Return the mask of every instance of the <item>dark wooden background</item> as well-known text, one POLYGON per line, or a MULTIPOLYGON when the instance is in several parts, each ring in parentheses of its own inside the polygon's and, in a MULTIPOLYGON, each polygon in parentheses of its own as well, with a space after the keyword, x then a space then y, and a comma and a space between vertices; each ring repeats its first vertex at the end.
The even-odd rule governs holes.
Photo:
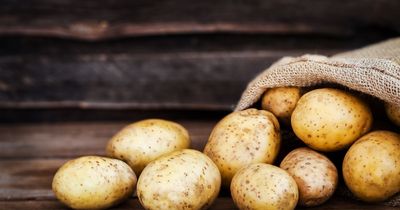
MULTIPOLYGON (((76 110, 158 110, 162 109, 224 111, 231 110, 249 80, 282 56, 296 56, 308 53, 330 55, 396 36, 400 34, 400 4, 399 0, 358 0, 350 1, 316 0, 198 1, 163 1, 125 0, 115 1, 107 0, 89 1, 67 0, 34 0, 30 1, 2 0, 0 8, 0 110, 6 110, 13 115, 29 110, 40 111, 52 109, 76 110)), ((4 121, 12 121, 13 117, 6 113, 0 117, 4 121)))
MULTIPOLYGON (((202 149, 212 128, 219 119, 232 110, 248 82, 257 74, 283 56, 298 56, 307 53, 329 55, 352 49, 400 35, 400 0, 294 0, 210 1, 179 0, 161 1, 135 0, 28 0, 1 0, 0 5, 0 209, 66 209, 55 198, 51 190, 51 179, 57 168, 67 160, 83 155, 103 155, 106 142, 115 132, 129 122, 150 117, 156 117, 175 120, 187 127, 191 134, 193 148, 202 149)), ((371 205, 336 196, 325 205, 314 209, 397 209, 379 204, 371 205)), ((234 205, 225 189, 211 209, 233 209, 234 205)), ((141 209, 138 199, 132 198, 116 209, 141 209)), ((284 141, 295 140, 292 134, 284 137, 284 141)), ((341 163, 340 158, 334 161, 341 163)))

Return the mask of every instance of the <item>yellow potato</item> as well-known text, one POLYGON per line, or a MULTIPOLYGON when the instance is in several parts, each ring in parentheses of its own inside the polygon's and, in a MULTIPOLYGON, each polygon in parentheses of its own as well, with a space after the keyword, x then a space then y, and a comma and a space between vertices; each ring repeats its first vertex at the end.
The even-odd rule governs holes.
POLYGON ((350 148, 346 154, 343 163, 343 176, 346 184, 353 194, 357 197, 367 202, 376 202, 385 200, 400 191, 400 135, 389 131, 375 131, 365 135, 354 143, 350 148))
POLYGON ((385 107, 386 113, 388 117, 392 122, 398 126, 400 126, 400 106, 398 105, 393 104, 385 103, 385 107))
POLYGON ((122 161, 116 159, 94 156, 85 156, 67 162, 58 170, 53 179, 52 188, 56 196, 61 202, 74 209, 104 209, 117 204, 132 195, 137 180, 136 176, 130 167, 122 161))
POLYGON ((260 163, 252 164, 240 170, 233 178, 230 188, 232 197, 236 205, 239 209, 268 210, 290 210, 295 208, 298 201, 298 188, 294 179, 284 170, 278 167, 272 165, 260 163))
POLYGON ((112 137, 108 143, 106 150, 107 155, 114 158, 120 159, 128 163, 134 171, 135 173, 139 175, 143 169, 148 163, 165 154, 187 148, 190 146, 190 141, 188 132, 185 128, 178 124, 173 122, 159 119, 149 119, 137 122, 127 126, 112 137))
POLYGON ((189 210, 194 209, 205 209, 212 204, 219 192, 221 184, 221 177, 217 167, 212 160, 202 153, 195 150, 186 149, 180 151, 174 152, 159 158, 149 164, 143 171, 138 181, 137 192, 139 200, 145 209, 152 210, 185 209, 189 210))
POLYGON ((329 88, 311 90, 300 98, 295 109, 292 114, 291 121, 293 130, 298 137, 306 144, 313 149, 320 151, 336 151, 348 147, 358 138, 370 130, 372 122, 372 115, 369 107, 358 98, 341 90, 329 88))
POLYGON ((262 98, 262 109, 269 111, 275 115, 280 121, 286 124, 290 125, 291 114, 295 108, 298 101, 301 96, 301 89, 298 87, 279 87, 277 88, 273 88, 266 91, 262 98))
POLYGON ((305 148, 299 148, 292 151, 287 155, 281 163, 280 167, 286 170, 295 180, 299 189, 299 205, 306 206, 314 206, 322 204, 332 196, 338 184, 338 173, 334 164, 326 157, 308 148, 304 147, 305 148))
POLYGON ((215 162, 221 172, 223 185, 229 187, 232 178, 237 171, 241 168, 252 163, 273 163, 274 160, 278 153, 280 144, 280 132, 279 123, 272 113, 262 110, 248 109, 242 111, 234 112, 222 119, 214 128, 205 147, 204 152, 207 155, 215 162))

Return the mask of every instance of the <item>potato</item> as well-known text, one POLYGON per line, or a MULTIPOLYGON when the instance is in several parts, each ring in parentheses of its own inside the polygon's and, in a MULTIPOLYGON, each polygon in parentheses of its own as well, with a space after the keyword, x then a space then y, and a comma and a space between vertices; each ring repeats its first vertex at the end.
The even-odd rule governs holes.
POLYGON ((301 89, 298 87, 280 87, 276 88, 273 88, 266 91, 262 98, 262 109, 269 111, 275 115, 280 121, 288 125, 290 125, 291 114, 295 108, 298 101, 301 96, 301 89))
POLYGON ((357 197, 366 202, 376 202, 385 200, 400 191, 400 135, 389 131, 374 131, 364 136, 355 142, 346 153, 343 163, 343 176, 346 184, 352 193, 357 197))
POLYGON ((114 136, 111 139, 108 143, 106 150, 107 156, 120 159, 128 163, 134 171, 135 173, 139 175, 143 169, 148 163, 165 154, 175 151, 187 148, 190 146, 190 141, 188 132, 185 128, 178 124, 173 122, 159 119, 150 119, 137 122, 127 126, 120 131, 114 136))
POLYGON ((115 205, 132 195, 137 180, 135 174, 127 164, 120 160, 95 156, 84 156, 67 162, 57 171, 53 179, 52 188, 56 196, 61 202, 74 209, 104 209, 115 205))
POLYGON ((272 113, 262 110, 249 109, 241 111, 234 112, 222 119, 214 128, 205 147, 204 152, 207 155, 215 162, 221 172, 223 185, 229 187, 232 178, 237 171, 241 168, 252 163, 272 163, 277 156, 280 144, 280 132, 279 123, 272 113))
POLYGON ((188 149, 174 152, 159 158, 149 164, 143 171, 138 181, 137 192, 140 202, 145 209, 153 210, 164 209, 205 209, 212 204, 219 192, 221 184, 221 176, 216 165, 212 161, 212 160, 199 151, 188 149))
POLYGON ((308 148, 304 147, 305 148, 299 148, 292 151, 284 158, 280 165, 281 168, 284 169, 293 177, 297 184, 299 191, 299 205, 306 206, 314 206, 322 204, 332 196, 338 184, 338 173, 334 164, 326 157, 308 148))
POLYGON ((369 107, 358 98, 341 90, 329 88, 323 88, 310 91, 301 97, 295 109, 292 114, 291 120, 293 131, 305 144, 314 149, 320 151, 336 151, 348 147, 358 138, 370 130, 372 122, 372 115, 369 107))
POLYGON ((395 125, 400 126, 400 106, 398 105, 393 104, 385 103, 385 110, 388 117, 395 125))
POLYGON ((294 209, 298 201, 298 188, 294 179, 284 170, 278 167, 272 165, 261 163, 254 163, 240 170, 233 178, 230 188, 232 197, 236 206, 241 209, 279 210, 294 209))

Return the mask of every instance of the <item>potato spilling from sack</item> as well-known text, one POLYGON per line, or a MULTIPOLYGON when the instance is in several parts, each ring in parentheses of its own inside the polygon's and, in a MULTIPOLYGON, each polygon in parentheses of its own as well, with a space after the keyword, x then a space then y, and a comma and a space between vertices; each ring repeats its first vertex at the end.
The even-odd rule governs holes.
POLYGON ((349 146, 358 138, 370 130, 372 123, 372 115, 369 107, 358 98, 348 93, 341 90, 329 88, 323 88, 310 91, 300 98, 295 109, 292 114, 291 122, 294 133, 306 144, 315 150, 328 152, 340 150, 349 146))
POLYGON ((280 143, 280 130, 278 121, 273 114, 267 111, 254 109, 248 109, 242 111, 234 112, 222 119, 214 128, 204 149, 204 153, 212 159, 218 167, 221 173, 224 186, 229 187, 232 178, 239 169, 252 163, 272 163, 278 154, 280 143))
POLYGON ((74 209, 104 209, 115 205, 132 195, 137 180, 136 176, 130 167, 122 161, 109 158, 94 156, 87 156, 68 161, 58 170, 53 179, 52 187, 56 196, 61 202, 74 209))
POLYGON ((400 105, 391 104, 387 103, 385 103, 385 110, 388 117, 394 124, 400 127, 400 105))
POLYGON ((170 121, 158 119, 150 119, 137 122, 127 126, 112 137, 107 146, 106 151, 108 156, 122 160, 128 163, 135 172, 135 173, 139 175, 145 166, 150 162, 161 156, 169 153, 175 151, 188 148, 190 145, 190 141, 188 131, 182 126, 176 123, 170 121))
POLYGON ((234 202, 239 209, 270 210, 290 210, 295 208, 298 201, 298 189, 295 181, 285 170, 272 165, 259 163, 257 164, 252 164, 242 169, 233 177, 230 189, 234 202))
POLYGON ((144 208, 149 210, 168 209, 205 209, 213 203, 219 192, 221 183, 221 177, 217 167, 209 157, 198 151, 187 149, 175 152, 168 155, 163 156, 152 162, 144 169, 138 180, 137 193, 140 201, 144 208))
POLYGON ((322 204, 332 196, 338 184, 338 173, 335 166, 327 157, 312 150, 304 147, 305 148, 299 148, 292 151, 284 158, 280 165, 281 168, 286 170, 295 180, 299 189, 299 205, 306 206, 314 206, 322 204))
POLYGON ((385 200, 400 191, 400 135, 389 131, 374 131, 364 136, 355 142, 350 148, 346 154, 343 163, 343 175, 346 184, 353 194, 364 201, 369 202, 376 202, 385 200))
MULTIPOLYGON (((303 95, 305 89, 297 87, 280 87, 267 90, 261 100, 262 110, 251 108, 230 113, 218 122, 211 132, 203 153, 189 148, 190 142, 188 131, 182 126, 174 122, 158 119, 142 120, 127 126, 114 135, 109 141, 106 148, 107 155, 115 159, 93 156, 88 156, 69 161, 58 170, 53 179, 53 190, 60 201, 74 209, 104 209, 119 203, 132 195, 137 180, 137 196, 142 206, 149 210, 163 209, 167 210, 184 209, 190 210, 207 209, 218 196, 221 186, 229 188, 235 205, 240 209, 260 209, 293 210, 297 205, 309 207, 324 204, 334 193, 338 184, 339 176, 335 165, 325 156, 315 151, 332 152, 349 148, 344 158, 342 170, 345 183, 354 195, 362 200, 369 202, 383 201, 400 192, 400 135, 389 131, 375 131, 367 134, 372 126, 373 119, 371 111, 367 104, 354 95, 343 90, 328 88, 315 89, 303 95), (286 155, 278 167, 273 165, 281 146, 281 133, 278 118, 282 123, 290 124, 295 135, 309 147, 298 148, 286 141, 284 149, 296 148, 286 155), (138 181, 135 174, 140 175, 138 181)), ((398 106, 386 104, 385 108, 389 119, 399 126, 400 123, 400 110, 398 106)), ((285 133, 284 137, 292 138, 294 133, 285 133)))
POLYGON ((261 103, 262 103, 262 109, 269 111, 275 115, 280 121, 288 125, 290 125, 291 116, 301 95, 301 89, 298 87, 277 87, 279 88, 274 88, 267 90, 265 94, 263 95, 261 103))

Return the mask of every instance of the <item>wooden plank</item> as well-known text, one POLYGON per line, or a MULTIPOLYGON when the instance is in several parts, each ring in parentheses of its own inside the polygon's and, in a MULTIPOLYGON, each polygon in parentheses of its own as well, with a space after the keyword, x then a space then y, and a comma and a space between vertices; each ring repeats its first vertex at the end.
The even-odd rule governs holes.
POLYGON ((22 200, 45 199, 54 199, 54 195, 51 190, 51 184, 53 175, 60 166, 68 160, 66 159, 29 159, 27 160, 1 160, 0 165, 2 169, 8 169, 0 171, 0 200, 22 200))
POLYGON ((302 52, 287 52, 283 54, 267 52, 241 52, 231 53, 224 52, 220 53, 195 54, 155 55, 148 57, 124 55, 90 55, 62 60, 48 56, 31 56, 8 58, 4 58, 0 63, 3 90, 0 96, 2 108, 35 108, 42 107, 53 108, 57 107, 64 108, 74 107, 87 108, 115 108, 119 109, 134 108, 144 109, 175 108, 219 110, 231 109, 238 99, 247 82, 263 69, 284 55, 300 55, 302 52), (235 75, 233 79, 230 75, 235 75))
MULTIPOLYGON (((61 203, 57 201, 53 200, 49 201, 45 200, 46 201, 39 200, 41 201, 33 200, 29 200, 27 201, 0 201, 0 210, 11 210, 9 209, 18 210, 28 209, 35 210, 64 210, 69 209, 61 203)), ((130 209, 131 210, 141 210, 143 209, 137 199, 131 199, 115 207, 109 209, 118 210, 126 210, 130 209)), ((220 199, 222 200, 218 200, 218 204, 223 204, 228 203, 229 206, 229 203, 224 199, 220 199)))
MULTIPOLYGON (((93 122, 91 123, 56 123, 0 125, 0 151, 2 151, 0 159, 0 168, 5 170, 0 170, 0 209, 64 209, 65 207, 55 200, 54 194, 51 191, 51 184, 52 178, 57 169, 69 159, 82 155, 89 155, 93 154, 104 155, 104 147, 107 140, 112 134, 128 122, 93 122)), ((192 135, 193 147, 197 149, 202 150, 209 134, 217 119, 212 118, 201 121, 187 119, 178 121, 187 128, 192 135)), ((371 205, 341 198, 338 194, 326 204, 315 209, 395 209, 379 204, 371 205)), ((229 193, 226 189, 221 191, 221 197, 217 200, 212 209, 231 209, 235 207, 229 197, 229 193)), ((289 141, 295 141, 293 134, 283 130, 283 141, 285 146, 280 153, 280 159, 289 151, 294 147, 300 146, 289 141)), ((128 203, 123 204, 114 209, 125 209, 129 208, 142 209, 136 199, 131 199, 128 203)))
MULTIPOLYGON (((51 184, 52 178, 56 170, 69 159, 28 159, 26 160, 0 160, 0 168, 5 168, 5 170, 0 171, 0 209, 3 207, 7 209, 17 209, 29 206, 35 209, 37 205, 44 209, 55 208, 55 206, 63 207, 58 203, 53 202, 55 199, 54 195, 51 191, 51 184), (32 202, 31 200, 42 201, 46 202, 32 202)), ((339 195, 335 195, 333 199, 326 204, 317 209, 369 209, 395 209, 379 204, 365 204, 349 199, 344 199, 339 195)), ((226 199, 225 197, 229 196, 229 191, 225 190, 222 190, 221 198, 219 198, 219 201, 226 199)), ((218 204, 216 209, 221 209, 218 204)))
POLYGON ((63 39, 48 37, 3 36, 0 39, 0 56, 44 55, 65 58, 76 56, 91 55, 105 55, 124 54, 146 56, 182 53, 189 53, 193 54, 197 52, 201 53, 214 52, 234 52, 269 51, 272 53, 282 54, 286 51, 304 51, 308 53, 316 53, 331 54, 337 52, 361 47, 367 44, 377 42, 389 38, 397 36, 397 33, 387 34, 382 34, 378 31, 364 36, 335 37, 323 35, 292 35, 288 34, 272 35, 248 34, 220 34, 186 35, 152 36, 127 38, 115 40, 105 40, 94 42, 88 42, 79 40, 63 39))
MULTIPOLYGON (((0 201, 0 210, 7 210, 12 209, 17 210, 21 209, 42 210, 61 210, 68 209, 63 205, 59 202, 55 201, 45 201, 39 200, 41 201, 0 201)), ((236 209, 233 202, 230 198, 218 198, 214 203, 209 209, 212 210, 221 210, 236 209)), ((109 209, 118 210, 144 210, 140 203, 137 199, 131 199, 117 206, 109 209)))
POLYGON ((73 107, 86 108, 117 109, 126 109, 130 108, 145 109, 176 108, 214 110, 230 110, 238 100, 247 83, 259 72, 284 55, 299 56, 303 52, 286 52, 281 54, 268 52, 243 52, 231 53, 223 52, 223 53, 159 55, 150 57, 141 57, 126 55, 90 55, 83 58, 76 57, 65 61, 46 56, 31 56, 0 59, 1 84, 3 88, 0 95, 0 108, 69 108, 73 107), (43 60, 48 63, 43 64, 43 60))
MULTIPOLYGON (((35 124, 10 124, 0 125, 0 164, 0 168, 8 170, 0 170, 0 200, 21 200, 44 199, 55 199, 50 189, 52 177, 56 170, 69 159, 84 155, 104 155, 104 149, 107 141, 113 134, 129 122, 110 122, 74 123, 55 123, 49 124, 45 123, 35 124)), ((201 151, 206 143, 209 135, 213 127, 219 119, 215 118, 210 118, 207 120, 198 120, 194 119, 180 120, 177 121, 189 130, 192 142, 191 147, 201 151)), ((286 143, 280 154, 280 159, 297 144, 288 144, 289 141, 294 139, 293 134, 283 133, 283 139, 286 143)))
POLYGON ((8 38, 0 39, 0 57, 0 108, 70 108, 93 109, 173 109, 230 110, 238 100, 247 83, 258 73, 283 56, 297 56, 307 53, 318 53, 329 55, 373 42, 381 37, 334 39, 328 37, 256 36, 190 36, 186 37, 152 38, 142 38, 100 43, 85 43, 65 40, 25 38, 8 38))
MULTIPOLYGON (((345 209, 350 210, 394 210, 398 208, 373 204, 368 204, 345 199, 335 196, 326 203, 320 206, 314 207, 311 209, 320 210, 341 210, 345 209)), ((27 209, 36 210, 62 210, 69 209, 59 202, 54 200, 25 200, 23 201, 0 201, 0 210, 7 210, 11 209, 16 210, 23 210, 27 209)), ((209 209, 212 210, 226 210, 237 209, 234 204, 230 197, 218 197, 213 204, 209 209)), ((140 204, 137 199, 132 198, 125 202, 121 204, 109 209, 116 210, 140 210, 144 209, 140 204)), ((311 208, 297 207, 296 210, 305 210, 311 208)))
MULTIPOLYGON (((0 159, 10 160, 11 159, 17 160, 49 158, 72 158, 83 155, 105 155, 105 147, 108 140, 119 130, 130 123, 134 122, 134 120, 127 122, 79 122, 61 123, 17 124, 6 124, 0 125, 0 159)), ((181 119, 175 120, 171 117, 166 119, 173 120, 183 125, 189 132, 191 139, 191 148, 202 151, 214 126, 224 116, 215 116, 214 118, 202 119, 189 119, 183 120, 181 119)), ((297 139, 293 133, 282 127, 282 142, 285 142, 285 147, 282 148, 277 161, 281 160, 287 153, 293 149, 305 145, 297 139)))
POLYGON ((398 0, 385 0, 377 2, 372 0, 359 0, 348 2, 339 2, 332 0, 319 1, 307 0, 303 1, 289 0, 279 0, 265 1, 261 0, 228 2, 224 1, 191 1, 175 0, 164 2, 156 2, 141 0, 134 1, 124 0, 117 3, 108 0, 94 1, 63 0, 59 1, 43 0, 28 1, 23 4, 14 0, 5 0, 0 10, 0 34, 17 34, 43 36, 69 37, 90 40, 95 40, 127 36, 137 36, 167 34, 210 33, 229 33, 300 34, 332 34, 341 36, 365 31, 370 32, 375 30, 400 31, 398 8, 400 4, 398 0))
POLYGON ((0 124, 9 123, 39 123, 47 122, 45 123, 66 122, 93 122, 112 121, 116 122, 120 121, 131 122, 148 118, 156 118, 169 119, 179 121, 190 119, 195 119, 199 121, 206 121, 211 119, 219 119, 228 114, 231 111, 215 111, 193 110, 163 109, 158 110, 140 109, 91 109, 69 108, 42 108, 44 107, 35 109, 31 108, 24 109, 18 108, 14 109, 10 108, 4 109, 0 109, 0 124))
MULTIPOLYGON (((35 159, 13 160, 6 160, 4 159, 0 160, 0 168, 7 168, 8 170, 0 172, 0 201, 13 201, 36 200, 56 200, 55 196, 52 192, 51 188, 51 184, 53 176, 59 167, 70 159, 62 158, 60 159, 54 158, 48 159, 35 159)), ((229 192, 225 189, 221 191, 220 196, 223 197, 229 196, 229 192)))
MULTIPOLYGON (((20 124, 0 125, 0 159, 52 158, 63 158, 67 157, 71 158, 83 155, 105 155, 105 148, 107 141, 118 131, 131 122, 118 122, 100 123, 94 122, 92 123, 65 123, 43 124, 20 124)), ((210 119, 205 121, 183 120, 177 121, 189 130, 192 143, 190 147, 200 150, 202 150, 208 138, 208 136, 217 119, 210 119)), ((42 164, 36 163, 32 165, 42 164)))

